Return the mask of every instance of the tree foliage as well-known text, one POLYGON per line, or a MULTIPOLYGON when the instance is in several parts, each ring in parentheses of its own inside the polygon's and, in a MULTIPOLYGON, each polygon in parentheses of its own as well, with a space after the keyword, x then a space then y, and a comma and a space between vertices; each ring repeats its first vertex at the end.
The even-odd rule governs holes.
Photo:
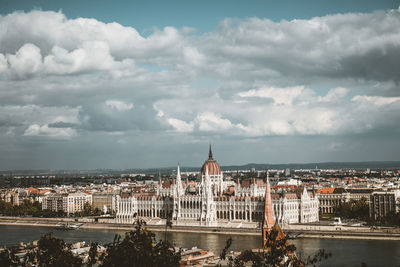
POLYGON ((44 217, 64 217, 67 215, 62 211, 60 211, 42 210, 41 202, 40 204, 38 201, 33 202, 27 199, 26 199, 19 205, 15 205, 15 206, 8 202, 2 201, 0 201, 0 214, 8 216, 23 216, 44 217))
MULTIPOLYGON (((249 264, 254 267, 276 267, 291 266, 295 267, 314 266, 320 262, 330 257, 332 255, 324 250, 321 250, 303 260, 295 254, 296 248, 295 246, 289 243, 286 236, 281 236, 277 228, 273 228, 268 234, 266 244, 263 250, 245 250, 238 256, 236 258, 230 257, 228 266, 237 267, 249 266, 249 264)), ((226 246, 224 250, 228 249, 226 246)))
POLYGON ((92 205, 88 202, 85 202, 84 206, 82 211, 76 212, 73 214, 75 217, 92 216, 100 216, 101 214, 101 210, 97 208, 94 209, 92 205))
POLYGON ((348 202, 343 203, 335 207, 335 216, 347 219, 355 219, 362 220, 367 222, 371 225, 394 226, 400 226, 400 213, 389 213, 385 216, 376 219, 370 218, 369 213, 369 205, 366 199, 362 198, 360 201, 355 200, 351 200, 348 202))
POLYGON ((369 205, 366 199, 362 198, 361 200, 351 200, 347 202, 342 203, 339 205, 335 207, 335 216, 347 219, 356 219, 360 220, 369 221, 369 205))
POLYGON ((396 213, 392 212, 390 214, 389 212, 386 216, 377 218, 377 220, 373 220, 372 217, 370 223, 374 225, 389 226, 391 226, 400 227, 400 213, 396 213))
POLYGON ((75 267, 82 266, 82 262, 80 258, 74 256, 70 250, 70 247, 62 240, 52 236, 51 234, 45 234, 38 242, 38 247, 27 254, 25 261, 25 263, 29 266, 36 264, 39 266, 48 267, 75 267))
POLYGON ((120 267, 125 266, 178 266, 181 256, 181 252, 176 250, 168 241, 162 241, 156 242, 155 238, 155 234, 149 231, 144 227, 145 223, 142 221, 138 220, 135 225, 135 230, 126 233, 123 240, 119 234, 115 236, 113 243, 107 245, 107 250, 105 254, 102 258, 102 266, 107 267, 112 267, 116 266, 120 267))
POLYGON ((4 249, 4 250, 0 252, 0 266, 12 266, 12 267, 16 266, 20 266, 20 261, 16 255, 14 249, 4 249))
POLYGON ((97 242, 92 242, 91 245, 89 252, 87 263, 87 266, 90 267, 95 264, 97 263, 98 259, 97 255, 98 249, 99 246, 97 242))

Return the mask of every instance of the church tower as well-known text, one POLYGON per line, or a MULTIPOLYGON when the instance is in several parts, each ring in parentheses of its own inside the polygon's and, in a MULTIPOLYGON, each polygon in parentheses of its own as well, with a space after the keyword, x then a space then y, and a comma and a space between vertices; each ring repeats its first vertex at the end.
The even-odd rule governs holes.
POLYGON ((275 224, 274 214, 272 202, 270 185, 269 180, 269 174, 267 170, 267 178, 265 195, 264 214, 264 219, 262 229, 263 243, 263 247, 264 247, 267 241, 268 234, 275 224))

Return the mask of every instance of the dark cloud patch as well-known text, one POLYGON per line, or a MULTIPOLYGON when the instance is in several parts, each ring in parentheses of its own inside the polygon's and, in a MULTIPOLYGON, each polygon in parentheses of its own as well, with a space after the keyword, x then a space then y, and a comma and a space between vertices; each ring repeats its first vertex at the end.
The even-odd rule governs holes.
POLYGON ((341 67, 337 74, 341 76, 346 76, 349 78, 361 78, 366 80, 385 81, 393 81, 398 84, 400 81, 400 65, 397 63, 400 62, 400 45, 395 45, 391 44, 381 48, 375 48, 360 55, 353 55, 343 58, 339 61, 341 67))
POLYGON ((48 124, 49 127, 54 128, 77 128, 79 124, 73 123, 58 121, 59 122, 56 122, 48 124))
POLYGON ((139 131, 159 131, 164 129, 156 119, 156 112, 151 105, 141 104, 131 110, 125 111, 112 110, 101 103, 98 105, 83 106, 79 114, 82 124, 79 128, 89 131, 104 131, 108 132, 138 130, 139 131))

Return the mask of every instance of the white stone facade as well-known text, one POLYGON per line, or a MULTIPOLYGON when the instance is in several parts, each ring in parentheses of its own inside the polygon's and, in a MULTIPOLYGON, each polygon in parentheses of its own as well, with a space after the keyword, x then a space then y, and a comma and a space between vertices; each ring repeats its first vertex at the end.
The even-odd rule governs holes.
MULTIPOLYGON (((172 219, 176 225, 196 222, 196 225, 214 226, 234 221, 241 222, 262 222, 264 218, 265 196, 265 186, 259 186, 255 180, 249 187, 241 187, 239 183, 235 184, 234 194, 229 196, 222 194, 225 189, 225 184, 223 179, 219 180, 219 176, 212 179, 208 172, 207 165, 205 173, 201 174, 201 181, 196 187, 196 194, 189 193, 188 184, 182 183, 180 172, 178 165, 177 177, 172 183, 168 182, 158 184, 156 194, 152 195, 140 194, 135 194, 116 196, 116 223, 132 223, 135 216, 148 219, 164 219, 168 217, 172 219)), ((304 188, 301 193, 272 194, 272 200, 275 220, 280 224, 287 224, 315 222, 319 220, 319 202, 316 194, 310 193, 304 188)))
POLYGON ((85 203, 92 204, 92 195, 84 193, 71 193, 67 194, 50 194, 43 198, 42 205, 42 209, 48 209, 53 211, 57 211, 62 210, 68 214, 72 214, 76 212, 80 212, 84 210, 85 203))

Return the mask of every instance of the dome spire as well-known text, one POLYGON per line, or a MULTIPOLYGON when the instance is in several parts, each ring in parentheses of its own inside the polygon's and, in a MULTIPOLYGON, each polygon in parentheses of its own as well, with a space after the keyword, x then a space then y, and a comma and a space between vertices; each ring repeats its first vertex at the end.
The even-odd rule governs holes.
POLYGON ((209 160, 213 160, 213 156, 212 151, 211 143, 210 141, 209 150, 209 160))

